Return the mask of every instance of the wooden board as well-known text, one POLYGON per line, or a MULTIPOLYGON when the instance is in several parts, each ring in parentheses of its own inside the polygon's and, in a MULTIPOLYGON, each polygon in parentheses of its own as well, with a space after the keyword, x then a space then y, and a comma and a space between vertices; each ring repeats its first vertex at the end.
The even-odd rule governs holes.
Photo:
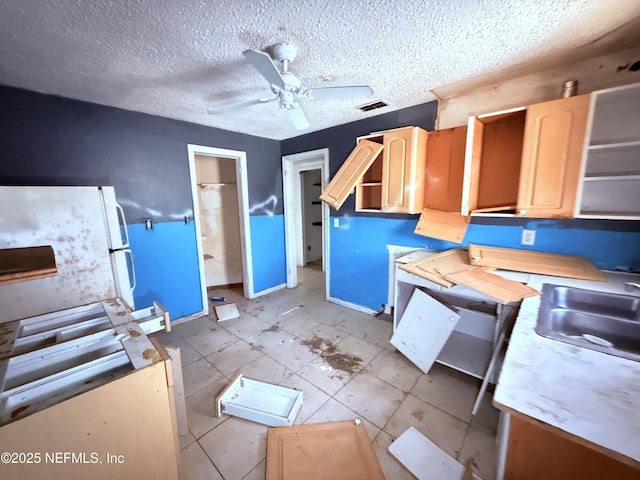
POLYGON ((424 207, 449 212, 460 212, 461 206, 467 129, 466 125, 464 126, 429 132, 427 146, 425 183, 424 190, 424 207))
POLYGON ((456 272, 446 276, 447 279, 457 283, 461 283, 488 295, 504 304, 520 300, 527 297, 538 295, 540 292, 530 287, 519 282, 513 281, 491 273, 483 269, 479 268, 478 269, 456 272))
POLYGON ((362 480, 381 480, 385 478, 364 426, 358 419, 354 421, 332 422, 299 425, 288 427, 269 428, 267 435, 266 480, 304 480, 337 479, 362 480))
POLYGON ((399 266, 402 269, 406 271, 448 288, 453 286, 456 283, 447 279, 444 277, 451 273, 472 269, 477 267, 470 265, 467 249, 463 248, 452 249, 424 258, 419 259, 399 266))
POLYGON ((36 246, 38 247, 14 248, 10 248, 0 249, 0 283, 32 279, 41 278, 57 274, 57 270, 53 248, 50 246, 36 246))
POLYGON ((470 220, 470 216, 463 216, 457 213, 446 212, 432 209, 423 209, 415 229, 414 233, 425 236, 457 243, 461 243, 466 233, 470 220))
POLYGON ((590 260, 585 257, 579 256, 539 252, 524 250, 468 244, 469 260, 472 265, 485 266, 510 270, 549 275, 598 281, 605 281, 606 279, 602 272, 597 269, 590 260))
POLYGON ((598 479, 637 480, 640 476, 640 466, 633 467, 618 461, 600 452, 556 434, 538 424, 523 419, 515 415, 511 415, 504 480, 533 480, 544 479, 553 480, 576 479, 598 479))
POLYGON ((340 208, 348 196, 354 189, 359 181, 383 149, 383 145, 367 140, 360 140, 355 148, 332 179, 320 196, 319 199, 323 201, 336 210, 340 208))
POLYGON ((172 368, 165 362, 159 362, 152 366, 133 372, 99 387, 16 421, 0 427, 0 452, 25 452, 40 453, 41 463, 26 463, 4 464, 0 466, 2 480, 25 479, 70 480, 77 479, 157 479, 178 480, 178 463, 176 453, 176 436, 173 428, 166 369, 172 368), (62 452, 73 452, 80 461, 63 461, 62 452), (56 464, 45 461, 47 452, 60 461, 56 464))

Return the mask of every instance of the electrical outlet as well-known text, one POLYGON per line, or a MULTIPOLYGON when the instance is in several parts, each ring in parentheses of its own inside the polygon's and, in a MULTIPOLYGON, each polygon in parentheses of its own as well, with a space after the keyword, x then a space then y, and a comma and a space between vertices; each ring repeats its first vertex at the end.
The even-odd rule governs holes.
POLYGON ((339 228, 339 218, 335 217, 334 216, 333 224, 334 228, 339 228))
POLYGON ((521 245, 525 245, 532 246, 535 244, 535 235, 536 231, 534 230, 523 229, 522 234, 521 241, 521 245))

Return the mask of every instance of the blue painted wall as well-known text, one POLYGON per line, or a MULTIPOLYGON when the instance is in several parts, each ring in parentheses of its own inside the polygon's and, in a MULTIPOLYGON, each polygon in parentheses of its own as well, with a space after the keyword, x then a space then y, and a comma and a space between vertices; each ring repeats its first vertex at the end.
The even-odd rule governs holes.
POLYGON ((284 261, 284 227, 282 223, 282 184, 280 142, 185 122, 8 87, 0 87, 0 185, 114 185, 118 200, 124 208, 128 222, 137 275, 137 286, 134 297, 138 309, 150 306, 153 300, 159 300, 169 311, 173 320, 201 311, 202 307, 194 223, 185 224, 184 217, 193 215, 188 163, 187 144, 218 147, 246 152, 252 244, 259 254, 254 254, 254 290, 258 292, 283 283, 284 261), (144 229, 145 218, 153 218, 155 228, 150 231, 144 229), (270 239, 271 250, 265 255, 264 238, 270 239))
MULTIPOLYGON (((378 311, 388 298, 388 244, 437 250, 446 250, 460 245, 414 234, 417 219, 398 219, 393 216, 385 217, 341 216, 339 220, 340 227, 330 229, 331 246, 330 259, 330 296, 378 311)), ((640 272, 640 223, 587 220, 537 220, 484 218, 469 226, 462 245, 471 243, 588 256, 600 269, 630 269, 640 272), (521 235, 523 228, 536 230, 536 241, 533 247, 520 246, 521 235)))
POLYGON ((252 259, 254 278, 254 292, 260 292, 286 284, 285 228, 283 214, 277 215, 256 215, 250 217, 251 240, 252 246, 252 259))
POLYGON ((173 222, 155 223, 152 230, 146 230, 144 225, 140 224, 129 225, 128 229, 131 247, 134 258, 137 285, 134 291, 134 300, 137 308, 143 308, 151 305, 154 300, 159 302, 170 312, 170 318, 174 320, 203 310, 201 290, 199 279, 199 266, 195 240, 195 227, 193 222, 187 224, 183 222, 173 222))

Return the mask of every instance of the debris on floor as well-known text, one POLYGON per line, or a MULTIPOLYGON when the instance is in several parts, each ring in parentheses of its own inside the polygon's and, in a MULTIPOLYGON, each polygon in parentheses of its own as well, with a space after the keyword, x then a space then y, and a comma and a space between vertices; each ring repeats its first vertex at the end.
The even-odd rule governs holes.
POLYGON ((470 468, 468 469, 444 451, 413 427, 410 427, 405 431, 388 447, 389 452, 407 469, 420 480, 481 480, 470 468))
POLYGON ((236 305, 233 302, 228 304, 220 305, 214 307, 218 320, 219 321, 224 321, 236 318, 239 318, 240 315, 236 305))
POLYGON ((297 425, 292 427, 270 428, 267 435, 266 480, 309 480, 326 479, 381 480, 385 478, 365 427, 361 421, 357 419, 352 421, 331 422, 297 425))
POLYGON ((232 380, 222 392, 216 397, 216 416, 220 417, 222 413, 228 414, 274 427, 279 426, 291 426, 296 418, 303 401, 303 392, 301 391, 244 377, 240 372, 232 380))

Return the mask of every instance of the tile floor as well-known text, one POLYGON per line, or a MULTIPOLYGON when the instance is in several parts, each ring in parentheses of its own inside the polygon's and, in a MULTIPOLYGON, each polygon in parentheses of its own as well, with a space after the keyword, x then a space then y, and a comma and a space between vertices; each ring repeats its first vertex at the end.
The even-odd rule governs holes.
POLYGON ((441 448, 464 464, 472 464, 476 472, 485 480, 494 479, 496 466, 496 436, 498 413, 487 394, 477 415, 472 418, 470 412, 480 385, 476 380, 437 364, 425 375, 389 344, 393 326, 389 320, 372 316, 325 301, 323 272, 309 268, 300 268, 299 285, 296 289, 285 289, 251 300, 244 299, 239 290, 228 289, 211 292, 211 296, 224 296, 227 302, 235 302, 241 314, 240 318, 218 323, 214 314, 177 326, 171 331, 157 336, 164 343, 181 347, 189 433, 180 437, 182 470, 185 480, 200 479, 265 479, 266 426, 228 415, 216 418, 214 412, 214 398, 235 373, 240 372, 247 377, 303 390, 304 401, 295 423, 312 423, 360 418, 366 426, 386 477, 395 480, 414 478, 387 452, 388 445, 411 425, 415 427, 441 448))

